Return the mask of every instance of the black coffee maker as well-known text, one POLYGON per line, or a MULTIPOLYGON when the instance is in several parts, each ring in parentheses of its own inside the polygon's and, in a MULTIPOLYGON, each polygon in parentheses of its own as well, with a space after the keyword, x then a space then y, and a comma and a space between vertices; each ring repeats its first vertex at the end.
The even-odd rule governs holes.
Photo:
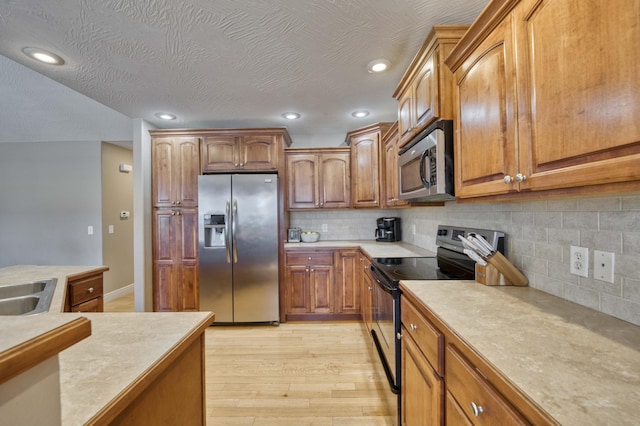
POLYGON ((381 242, 395 242, 401 240, 401 234, 400 217, 382 217, 377 219, 377 227, 375 231, 375 235, 376 241, 381 242))

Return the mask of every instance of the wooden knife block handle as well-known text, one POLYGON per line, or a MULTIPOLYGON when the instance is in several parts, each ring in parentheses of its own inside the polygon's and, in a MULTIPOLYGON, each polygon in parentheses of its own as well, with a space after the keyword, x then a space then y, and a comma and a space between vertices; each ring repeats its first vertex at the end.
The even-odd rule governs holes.
POLYGON ((480 283, 486 285, 513 285, 507 281, 504 275, 499 272, 497 268, 489 264, 485 266, 476 263, 475 268, 475 280, 480 283))

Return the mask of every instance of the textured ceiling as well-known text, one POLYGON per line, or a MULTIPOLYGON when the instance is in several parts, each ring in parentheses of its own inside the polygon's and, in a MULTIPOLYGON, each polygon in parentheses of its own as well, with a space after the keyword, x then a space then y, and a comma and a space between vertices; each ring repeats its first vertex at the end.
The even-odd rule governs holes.
MULTIPOLYGON (((293 135, 335 135, 377 121, 393 121, 397 118, 396 102, 391 96, 403 73, 434 24, 471 23, 489 0, 185 0, 0 0, 0 54, 40 73, 130 118, 142 118, 161 128, 287 126, 293 135), (27 46, 44 48, 65 57, 66 65, 59 67, 40 64, 21 54, 21 49, 27 46), (380 56, 392 61, 391 70, 383 74, 368 74, 365 66, 380 56), (174 122, 162 122, 153 115, 161 110, 178 115, 174 122), (280 115, 287 111, 300 112, 303 118, 294 122, 284 120, 280 115), (370 110, 371 116, 355 120, 350 113, 357 109, 370 110)), ((7 61, 0 61, 2 77, 0 84, 23 85, 22 79, 6 77, 5 73, 18 71, 7 61)), ((38 110, 32 108, 23 112, 32 123, 38 110)), ((25 98, 38 95, 32 88, 24 87, 25 98)))

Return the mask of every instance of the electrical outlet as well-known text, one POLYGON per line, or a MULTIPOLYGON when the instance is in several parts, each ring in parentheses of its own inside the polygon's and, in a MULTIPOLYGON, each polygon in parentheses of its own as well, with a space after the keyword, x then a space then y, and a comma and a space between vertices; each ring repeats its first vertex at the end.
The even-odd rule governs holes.
POLYGON ((108 232, 109 234, 113 234, 114 232, 114 226, 112 225, 108 225, 108 232))
POLYGON ((589 249, 585 247, 571 246, 570 249, 570 273, 576 275, 584 277, 588 277, 589 255, 589 249))
POLYGON ((595 250, 594 253, 594 278, 600 280, 609 282, 614 284, 614 264, 615 258, 614 253, 595 250))
POLYGON ((87 231, 88 235, 93 235, 94 231, 93 226, 88 226, 87 231))
POLYGON ((324 233, 328 232, 328 225, 326 224, 322 224, 322 232, 324 233))

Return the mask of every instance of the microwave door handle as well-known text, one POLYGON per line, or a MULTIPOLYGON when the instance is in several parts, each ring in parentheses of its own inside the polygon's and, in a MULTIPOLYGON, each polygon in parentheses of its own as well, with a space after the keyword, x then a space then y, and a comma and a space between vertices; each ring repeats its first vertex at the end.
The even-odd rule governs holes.
POLYGON ((429 188, 430 186, 430 181, 426 178, 425 173, 425 162, 428 157, 430 162, 431 161, 431 157, 428 149, 423 152, 421 156, 419 168, 420 174, 420 178, 425 188, 429 188))

